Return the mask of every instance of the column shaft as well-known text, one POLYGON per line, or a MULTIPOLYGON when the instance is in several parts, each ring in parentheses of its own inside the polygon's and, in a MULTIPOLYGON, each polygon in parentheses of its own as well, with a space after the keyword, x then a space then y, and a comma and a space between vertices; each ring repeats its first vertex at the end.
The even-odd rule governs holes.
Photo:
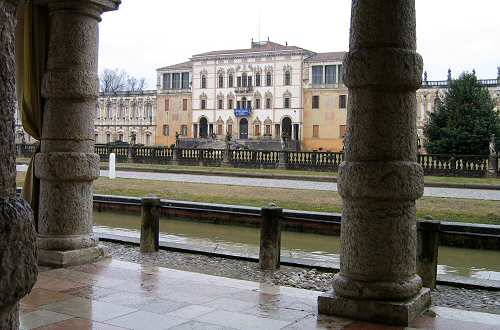
MULTIPOLYGON (((103 11, 117 9, 118 1, 66 1, 44 0, 39 3, 48 5, 50 17, 50 24, 47 66, 42 85, 42 96, 47 99, 44 112, 41 147, 41 153, 36 156, 35 173, 41 181, 40 190, 39 235, 38 245, 42 249, 41 262, 45 263, 44 258, 52 259, 46 263, 56 264, 70 262, 61 256, 54 259, 46 251, 67 251, 97 247, 97 241, 92 232, 92 183, 99 175, 99 156, 94 153, 94 127, 95 107, 98 95, 97 55, 98 49, 98 22, 103 11)), ((71 263, 79 263, 73 258, 71 263)))
POLYGON ((341 260, 340 271, 334 278, 333 285, 335 297, 333 306, 320 302, 320 311, 369 320, 377 320, 389 323, 405 324, 430 302, 428 291, 421 293, 421 279, 416 273, 416 212, 415 201, 423 194, 423 171, 416 161, 416 91, 421 84, 422 58, 416 53, 415 10, 414 0, 352 0, 350 50, 344 62, 345 74, 345 83, 349 88, 348 134, 346 139, 345 160, 339 168, 339 192, 343 199, 341 260), (388 302, 400 302, 404 307, 393 305, 388 302))

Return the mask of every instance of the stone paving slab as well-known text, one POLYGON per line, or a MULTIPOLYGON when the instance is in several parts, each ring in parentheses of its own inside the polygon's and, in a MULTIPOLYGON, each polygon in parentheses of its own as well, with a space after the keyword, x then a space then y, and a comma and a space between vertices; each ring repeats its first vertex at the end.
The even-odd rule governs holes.
MULTIPOLYGON (((41 272, 41 282, 50 279, 65 281, 66 290, 56 287, 34 291, 21 301, 21 329, 55 330, 68 329, 99 329, 106 330, 131 329, 316 329, 406 329, 402 327, 395 327, 359 322, 349 319, 317 315, 317 298, 320 292, 208 275, 121 261, 112 259, 107 259, 96 263, 72 267, 62 270, 48 270, 41 272), (124 274, 131 277, 127 284, 97 289, 102 291, 100 295, 84 297, 77 294, 95 287, 100 283, 96 279, 111 283, 123 282, 124 274), (165 309, 148 308, 163 301, 167 304, 180 295, 191 296, 193 301, 204 296, 204 302, 173 305, 165 309), (33 308, 22 308, 34 303, 33 308), (51 299, 62 299, 55 302, 51 299)), ((464 311, 447 308, 435 307, 415 320, 408 329, 500 329, 500 315, 464 311)))

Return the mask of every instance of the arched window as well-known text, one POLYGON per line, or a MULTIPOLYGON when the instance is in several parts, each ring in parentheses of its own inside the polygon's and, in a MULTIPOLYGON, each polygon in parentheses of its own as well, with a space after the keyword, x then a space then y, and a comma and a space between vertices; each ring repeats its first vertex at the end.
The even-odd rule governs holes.
POLYGON ((284 81, 284 85, 288 86, 291 85, 291 74, 289 70, 287 70, 286 72, 285 70, 284 81))
POLYGON ((266 75, 266 86, 271 86, 272 84, 272 77, 271 72, 267 72, 266 75))
POLYGON ((224 78, 222 74, 221 73, 218 77, 218 88, 224 88, 224 78))
POLYGON ((206 75, 203 74, 201 77, 201 88, 203 89, 208 88, 205 86, 207 86, 206 82, 207 83, 206 79, 207 81, 206 75))
POLYGON ((228 86, 229 88, 233 88, 234 86, 234 76, 231 72, 228 76, 228 86))
POLYGON ((287 109, 291 108, 291 95, 288 91, 284 93, 283 98, 283 108, 287 109))

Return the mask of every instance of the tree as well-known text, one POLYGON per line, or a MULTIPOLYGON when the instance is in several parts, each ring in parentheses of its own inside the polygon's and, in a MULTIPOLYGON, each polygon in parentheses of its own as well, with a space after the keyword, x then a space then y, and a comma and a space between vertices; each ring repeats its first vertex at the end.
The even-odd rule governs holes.
POLYGON ((147 83, 145 78, 137 78, 129 75, 125 70, 116 68, 117 69, 109 69, 105 68, 99 75, 100 85, 100 91, 102 92, 111 93, 121 91, 127 91, 138 92, 142 91, 147 87, 147 83))
POLYGON ((500 141, 500 120, 499 115, 494 109, 494 104, 487 89, 479 84, 474 73, 463 72, 458 79, 450 82, 450 85, 443 98, 437 100, 435 111, 431 113, 428 121, 424 129, 426 140, 425 146, 429 153, 436 154, 479 155, 485 155, 489 153, 488 146, 492 134, 496 134, 497 146, 500 141))

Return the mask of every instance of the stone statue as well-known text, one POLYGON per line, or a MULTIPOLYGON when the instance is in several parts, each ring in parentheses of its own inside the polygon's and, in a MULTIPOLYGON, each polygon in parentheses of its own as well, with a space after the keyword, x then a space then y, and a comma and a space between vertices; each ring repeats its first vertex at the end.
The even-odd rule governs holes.
POLYGON ((500 80, 500 66, 498 67, 497 68, 497 80, 500 80))
POLYGON ((179 136, 180 136, 178 132, 176 130, 175 136, 176 146, 178 146, 180 138, 179 136))
POLYGON ((447 79, 448 81, 452 80, 451 73, 451 69, 448 69, 447 79))
POLYGON ((427 79, 427 71, 424 71, 424 74, 423 79, 426 84, 428 80, 427 79))
POLYGON ((490 156, 496 156, 496 148, 495 135, 493 134, 492 133, 491 138, 489 144, 489 148, 490 156))
POLYGON ((229 131, 227 131, 226 134, 225 140, 228 144, 231 140, 231 136, 232 137, 229 131))

